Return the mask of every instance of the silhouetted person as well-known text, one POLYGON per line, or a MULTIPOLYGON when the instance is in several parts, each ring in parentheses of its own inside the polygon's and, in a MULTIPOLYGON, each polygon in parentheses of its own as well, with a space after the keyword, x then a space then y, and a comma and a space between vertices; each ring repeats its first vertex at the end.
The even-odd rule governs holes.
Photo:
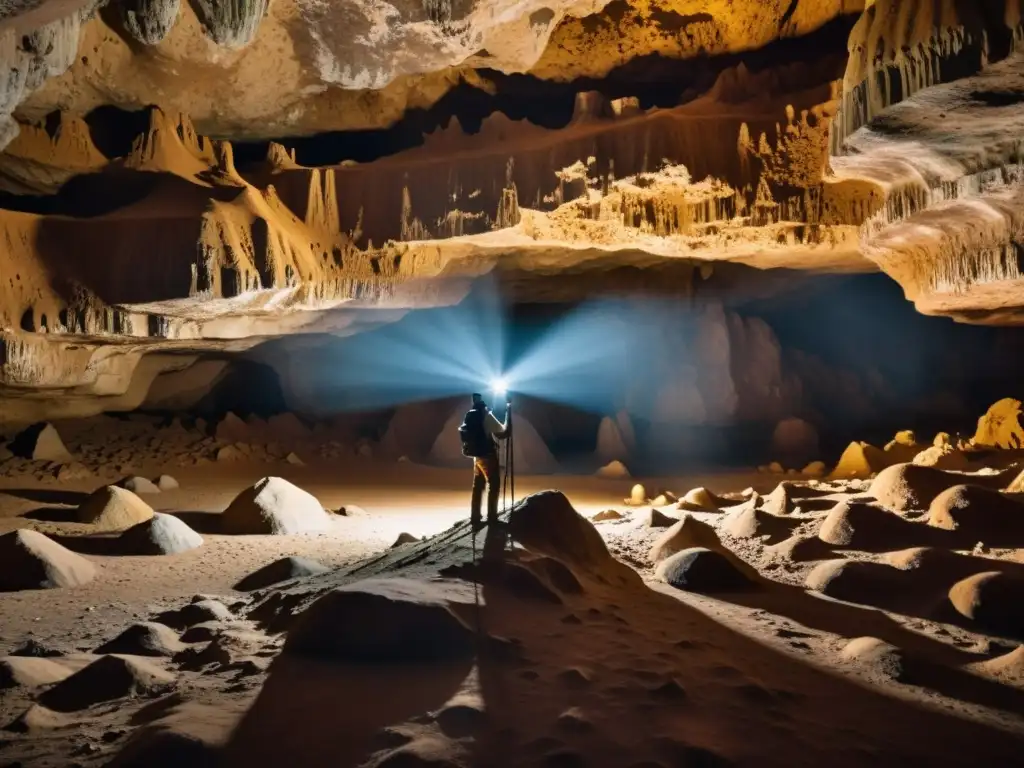
POLYGON ((475 531, 481 527, 481 503, 485 486, 487 491, 487 523, 497 522, 498 500, 501 483, 500 465, 496 440, 506 439, 511 432, 508 405, 504 424, 500 422, 490 410, 479 393, 473 393, 472 406, 459 429, 463 454, 474 459, 474 471, 471 502, 471 523, 475 531))

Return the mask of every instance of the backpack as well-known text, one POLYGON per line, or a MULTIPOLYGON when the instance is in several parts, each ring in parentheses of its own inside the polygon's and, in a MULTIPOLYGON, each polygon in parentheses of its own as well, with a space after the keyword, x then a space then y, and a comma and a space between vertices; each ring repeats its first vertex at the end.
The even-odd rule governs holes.
POLYGON ((463 422, 459 428, 459 432, 462 445, 462 452, 464 456, 474 458, 484 458, 493 454, 495 450, 494 444, 484 429, 484 420, 488 414, 487 410, 482 408, 469 410, 465 416, 463 422))

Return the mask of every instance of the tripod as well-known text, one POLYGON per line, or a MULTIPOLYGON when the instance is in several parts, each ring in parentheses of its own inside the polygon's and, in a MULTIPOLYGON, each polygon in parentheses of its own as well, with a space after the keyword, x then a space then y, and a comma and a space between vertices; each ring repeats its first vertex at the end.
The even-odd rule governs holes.
POLYGON ((508 433, 505 443, 505 462, 502 483, 502 513, 508 513, 515 502, 514 440, 514 431, 512 427, 512 406, 510 400, 506 405, 506 417, 508 433))

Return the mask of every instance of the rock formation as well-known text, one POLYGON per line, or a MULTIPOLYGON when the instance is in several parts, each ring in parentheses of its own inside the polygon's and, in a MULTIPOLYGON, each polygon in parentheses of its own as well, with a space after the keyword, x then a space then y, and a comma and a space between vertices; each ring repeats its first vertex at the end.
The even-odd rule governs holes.
MULTIPOLYGON (((695 354, 643 361, 648 373, 630 395, 630 414, 675 425, 777 422, 800 410, 801 382, 785 367, 778 337, 764 320, 735 312, 736 296, 761 297, 800 274, 878 272, 891 276, 920 311, 975 323, 1010 324, 1018 321, 1020 175, 1015 137, 1024 123, 1019 0, 997 0, 981 9, 955 2, 704 3, 654 10, 643 3, 539 2, 414 5, 301 3, 291 0, 121 0, 98 12, 95 0, 67 3, 18 3, 7 9, 0 54, 6 77, 0 107, 0 226, 5 242, 0 281, 0 424, 131 409, 168 394, 158 380, 202 365, 202 376, 219 376, 208 356, 241 353, 272 337, 348 335, 400 318, 408 309, 457 303, 481 275, 491 275, 519 299, 575 301, 596 294, 644 289, 676 297, 695 323, 655 329, 665 343, 695 354), (329 131, 352 137, 325 151, 314 138, 329 131)), ((635 438, 615 419, 627 450, 635 438)))

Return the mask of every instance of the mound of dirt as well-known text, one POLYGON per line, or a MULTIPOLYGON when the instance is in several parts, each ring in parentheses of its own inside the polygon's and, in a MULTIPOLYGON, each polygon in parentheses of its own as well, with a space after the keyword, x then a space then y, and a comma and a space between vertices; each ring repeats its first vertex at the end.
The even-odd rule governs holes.
POLYGON ((1021 401, 1011 398, 1005 398, 993 404, 979 420, 972 442, 975 446, 982 447, 1010 449, 1018 449, 1024 447, 1024 428, 1021 424, 1020 419, 1022 405, 1021 401))
POLYGON ((889 466, 891 461, 884 451, 865 442, 853 442, 845 449, 836 466, 829 475, 830 479, 850 479, 867 478, 889 466))
POLYGON ((830 491, 813 488, 790 481, 783 481, 770 493, 763 497, 762 509, 777 517, 783 517, 794 513, 799 508, 805 511, 810 509, 827 508, 832 505, 827 501, 820 501, 821 497, 829 495, 830 491))
POLYGON ((667 528, 678 522, 678 519, 667 515, 652 507, 644 516, 644 525, 648 528, 667 528))
POLYGON ((764 559, 769 562, 795 563, 819 561, 835 557, 832 548, 816 536, 795 535, 777 544, 768 546, 764 549, 764 559))
POLYGON ((890 566, 866 561, 839 559, 827 561, 815 567, 808 575, 805 582, 807 588, 824 594, 835 599, 856 603, 871 603, 874 596, 884 595, 900 588, 899 572, 890 566))
POLYGON ((154 494, 160 493, 161 489, 149 479, 136 476, 130 476, 118 482, 117 486, 128 490, 137 495, 154 494))
POLYGON ((912 458, 912 463, 919 466, 933 467, 941 470, 960 471, 968 471, 972 464, 965 453, 952 447, 953 446, 932 446, 923 450, 912 458))
POLYGON ((190 701, 180 702, 166 710, 159 719, 147 723, 133 732, 119 753, 107 764, 107 768, 178 768, 183 765, 192 768, 214 768, 222 764, 221 748, 238 722, 239 714, 232 706, 213 706, 190 701))
POLYGON ((900 680, 905 674, 904 670, 905 660, 903 652, 895 646, 875 637, 866 636, 853 639, 840 652, 841 661, 856 666, 871 677, 892 680, 900 680))
POLYGON ((43 693, 39 700, 43 705, 58 712, 77 712, 98 703, 129 697, 157 694, 174 684, 174 676, 144 659, 130 656, 107 655, 98 659, 43 693))
POLYGON ((16 733, 29 734, 50 731, 59 728, 66 728, 76 724, 74 719, 65 715, 51 710, 38 704, 34 704, 11 723, 4 729, 16 733))
POLYGON ((650 558, 653 562, 658 563, 683 550, 694 548, 705 548, 720 551, 724 548, 714 528, 710 525, 701 521, 689 514, 683 514, 682 518, 671 527, 655 542, 650 551, 650 558))
POLYGON ((1006 654, 981 662, 969 665, 970 669, 979 674, 1017 682, 1024 680, 1024 646, 1019 646, 1006 654))
POLYGON ((154 515, 153 509, 140 498, 131 491, 115 486, 105 486, 94 492, 78 507, 77 517, 80 522, 92 524, 100 531, 123 531, 136 525, 151 519, 154 515))
POLYGON ((508 529, 514 540, 533 553, 550 557, 563 563, 575 572, 580 571, 600 577, 617 576, 621 578, 627 572, 635 577, 635 572, 614 559, 609 552, 602 537, 591 523, 576 512, 562 492, 548 490, 529 496, 515 505, 509 514, 508 529))
POLYGON ((56 429, 50 423, 39 423, 25 429, 7 446, 15 455, 28 459, 58 463, 70 463, 75 460, 65 446, 56 429))
POLYGON ((155 617, 157 621, 180 630, 210 621, 226 621, 234 619, 234 615, 229 608, 219 601, 200 596, 196 596, 191 603, 180 609, 162 612, 155 617))
POLYGON ((321 596, 297 617, 290 630, 284 648, 285 653, 321 657, 356 663, 401 662, 430 662, 470 657, 475 651, 475 631, 452 610, 459 604, 464 610, 473 604, 473 591, 465 583, 440 579, 423 581, 400 578, 367 579, 337 588, 321 596))
POLYGON ((934 527, 960 533, 967 539, 985 542, 995 546, 1024 546, 1024 505, 1005 496, 1000 492, 974 485, 956 485, 935 496, 928 509, 928 524, 934 527))
POLYGON ((672 555, 659 563, 656 569, 656 577, 679 589, 704 593, 714 593, 735 591, 751 587, 751 581, 745 573, 738 569, 733 561, 718 551, 700 547, 696 547, 683 550, 672 555))
POLYGON ((398 535, 395 541, 391 546, 391 549, 397 548, 409 544, 419 542, 419 538, 407 532, 403 532, 398 535))
POLYGON ((294 579, 315 575, 329 571, 328 567, 316 561, 301 557, 287 557, 275 561, 246 576, 235 585, 235 589, 242 591, 253 591, 294 579))
POLYGON ((245 442, 249 440, 251 435, 248 425, 242 419, 232 412, 228 412, 217 425, 214 432, 215 438, 219 441, 230 443, 241 442, 245 442))
POLYGON ((185 649, 185 645, 180 641, 176 632, 166 625, 154 622, 142 622, 129 627, 119 635, 98 648, 95 652, 99 654, 121 654, 125 655, 170 657, 185 649))
POLYGON ((0 536, 0 591, 13 591, 29 589, 46 589, 79 586, 92 580, 96 574, 96 567, 88 560, 53 541, 41 533, 25 528, 0 536))
POLYGON ((278 535, 287 535, 328 531, 331 526, 330 516, 314 496, 279 477, 265 477, 238 495, 222 515, 222 529, 227 534, 278 535))
POLYGON ((717 496, 704 487, 697 487, 687 492, 678 504, 678 508, 687 511, 699 511, 716 512, 721 508, 730 504, 727 500, 717 496))
POLYGON ((821 540, 832 545, 868 551, 881 551, 920 542, 918 525, 877 506, 845 500, 836 504, 822 523, 818 535, 821 540))
POLYGON ((926 510, 934 498, 946 489, 964 482, 967 476, 951 474, 934 468, 905 463, 895 465, 880 472, 871 484, 868 493, 884 506, 897 511, 926 510))
POLYGON ((63 680, 71 675, 73 670, 63 664, 47 658, 16 656, 0 657, 0 690, 17 687, 31 689, 54 684, 63 680))
POLYGON ((155 512, 153 517, 128 529, 119 538, 119 548, 122 553, 134 555, 168 555, 177 554, 197 548, 203 544, 203 538, 180 519, 172 515, 155 512))
POLYGON ((958 582, 951 587, 948 594, 949 600, 959 614, 976 622, 986 630, 1015 637, 1024 637, 1024 578, 1002 572, 990 571, 975 574, 958 582))
POLYGON ((721 525, 721 530, 729 536, 739 539, 747 539, 764 536, 779 536, 791 533, 794 520, 775 516, 764 510, 756 508, 753 503, 746 503, 728 513, 723 519, 721 525))
POLYGON ((620 461, 613 461, 598 469, 595 474, 599 477, 607 479, 626 479, 631 476, 627 467, 620 461))
POLYGON ((621 513, 613 509, 608 509, 600 512, 591 517, 591 522, 601 522, 619 520, 623 519, 625 517, 621 513))

